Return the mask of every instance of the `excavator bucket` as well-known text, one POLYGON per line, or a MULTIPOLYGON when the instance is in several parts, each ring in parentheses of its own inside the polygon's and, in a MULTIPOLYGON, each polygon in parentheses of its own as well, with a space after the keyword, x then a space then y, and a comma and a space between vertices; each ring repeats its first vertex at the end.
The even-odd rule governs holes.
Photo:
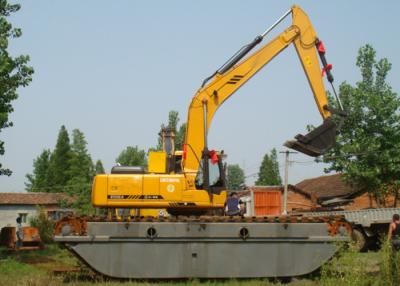
POLYGON ((296 140, 285 141, 284 146, 285 146, 310 156, 315 157, 322 155, 331 148, 332 148, 336 141, 336 136, 338 132, 338 126, 330 117, 323 122, 323 124, 314 129, 306 135, 298 134, 295 138, 296 140))

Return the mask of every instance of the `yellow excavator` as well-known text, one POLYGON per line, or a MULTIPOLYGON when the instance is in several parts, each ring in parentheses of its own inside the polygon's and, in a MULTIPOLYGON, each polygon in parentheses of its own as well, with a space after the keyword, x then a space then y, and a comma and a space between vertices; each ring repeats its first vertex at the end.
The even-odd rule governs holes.
POLYGON ((230 60, 204 81, 201 87, 193 98, 189 107, 185 140, 183 150, 174 151, 174 136, 170 130, 162 130, 164 152, 149 152, 148 171, 140 167, 124 166, 114 167, 111 174, 96 176, 93 186, 92 201, 94 206, 105 208, 165 208, 172 214, 188 214, 203 213, 210 209, 223 209, 226 198, 225 174, 222 159, 222 153, 208 149, 207 136, 214 114, 221 105, 262 68, 290 44, 294 45, 315 99, 319 111, 323 119, 323 124, 306 135, 297 135, 296 140, 285 142, 286 146, 312 156, 320 156, 334 144, 338 126, 332 118, 332 114, 344 115, 343 108, 337 95, 339 110, 335 110, 329 106, 323 79, 323 74, 327 75, 328 82, 333 83, 331 65, 326 62, 324 45, 318 37, 307 15, 299 7, 295 6, 271 27, 237 52, 230 60), (269 32, 289 14, 292 14, 292 24, 279 35, 252 54, 246 57, 249 52, 259 45, 269 32), (318 55, 321 61, 321 66, 318 60, 318 55))
POLYGON ((167 209, 171 216, 145 217, 130 215, 125 216, 65 217, 56 223, 54 240, 63 244, 94 270, 106 276, 137 279, 214 278, 288 277, 302 275, 314 271, 335 254, 338 242, 348 241, 351 227, 342 217, 306 217, 292 216, 262 217, 197 216, 203 212, 221 210, 226 200, 225 174, 222 151, 210 150, 207 143, 207 134, 213 117, 218 107, 265 65, 289 45, 294 44, 324 123, 305 135, 297 135, 294 140, 286 142, 286 146, 312 156, 319 156, 333 146, 341 120, 345 114, 339 99, 334 92, 338 102, 336 110, 329 105, 323 82, 323 74, 327 75, 328 82, 332 83, 331 65, 326 62, 325 50, 308 17, 298 6, 294 6, 267 30, 241 49, 230 60, 204 81, 201 87, 193 98, 189 107, 185 140, 183 150, 174 151, 174 133, 167 129, 162 130, 163 151, 149 153, 148 169, 132 166, 115 166, 111 173, 96 176, 92 187, 92 202, 95 207, 111 209, 167 209), (276 26, 291 13, 293 23, 276 37, 253 53, 249 54, 265 37, 276 26))

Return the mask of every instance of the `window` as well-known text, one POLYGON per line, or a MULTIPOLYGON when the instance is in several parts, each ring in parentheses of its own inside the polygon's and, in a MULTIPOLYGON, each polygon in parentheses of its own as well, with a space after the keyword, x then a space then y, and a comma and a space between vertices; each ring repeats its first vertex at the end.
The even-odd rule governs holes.
MULTIPOLYGON (((224 183, 221 174, 221 169, 222 169, 219 163, 212 163, 210 158, 208 161, 209 167, 209 181, 210 187, 224 187, 224 183)), ((196 184, 196 188, 200 189, 203 188, 203 184, 204 180, 203 175, 203 169, 201 165, 199 167, 195 182, 196 184)))
POLYGON ((55 221, 61 219, 63 217, 70 215, 72 215, 72 211, 66 210, 54 210, 52 211, 47 211, 47 217, 52 220, 55 221))
POLYGON ((27 215, 29 214, 25 213, 19 213, 19 217, 21 218, 21 223, 26 223, 27 221, 27 215))
POLYGON ((56 211, 48 211, 47 213, 47 217, 53 220, 58 220, 59 218, 59 213, 56 211))
POLYGON ((211 160, 209 160, 209 178, 210 186, 214 186, 218 184, 220 180, 220 172, 219 165, 217 164, 213 164, 212 165, 211 160))

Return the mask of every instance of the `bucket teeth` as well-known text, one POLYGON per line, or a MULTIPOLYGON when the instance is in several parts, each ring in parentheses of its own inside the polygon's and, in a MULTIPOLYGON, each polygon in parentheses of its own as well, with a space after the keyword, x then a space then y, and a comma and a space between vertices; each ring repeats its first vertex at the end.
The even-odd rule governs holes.
POLYGON ((310 156, 315 157, 322 155, 328 151, 329 149, 333 147, 336 141, 336 136, 338 132, 337 124, 330 118, 324 121, 323 124, 314 129, 305 135, 299 134, 294 138, 297 140, 290 140, 285 142, 284 145, 285 146, 310 156))

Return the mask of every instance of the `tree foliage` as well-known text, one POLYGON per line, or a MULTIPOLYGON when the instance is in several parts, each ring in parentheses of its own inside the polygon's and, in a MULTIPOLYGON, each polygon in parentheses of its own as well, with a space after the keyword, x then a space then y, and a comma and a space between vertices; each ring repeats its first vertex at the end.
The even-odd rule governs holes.
MULTIPOLYGON (((178 128, 178 124, 180 120, 178 111, 171 110, 169 113, 168 118, 168 123, 166 124, 161 124, 161 130, 166 127, 170 129, 174 132, 175 136, 175 150, 182 150, 185 136, 186 128, 186 123, 182 123, 178 128)), ((162 140, 160 135, 158 138, 157 150, 162 150, 162 140)))
MULTIPOLYGON (((29 56, 25 55, 21 55, 16 57, 11 56, 8 51, 8 46, 11 39, 20 37, 23 34, 19 28, 14 28, 6 18, 20 9, 20 4, 9 4, 7 0, 0 0, 0 132, 4 129, 13 126, 13 124, 9 119, 9 114, 14 111, 13 107, 11 103, 18 98, 17 89, 22 86, 23 87, 27 86, 32 80, 33 68, 27 65, 29 61, 29 56)), ((0 162, 0 175, 11 175, 11 170, 2 167, 0 162)), ((0 156, 5 154, 4 141, 0 141, 0 156)))
POLYGON ((97 160, 95 166, 95 171, 96 175, 99 174, 105 174, 105 170, 104 168, 101 160, 97 160))
POLYGON ((98 160, 95 167, 87 148, 87 142, 84 135, 80 130, 76 129, 72 130, 72 143, 70 143, 69 134, 64 125, 60 129, 56 145, 53 151, 45 150, 34 160, 34 166, 33 173, 26 175, 28 182, 26 184, 27 191, 38 192, 65 192, 76 199, 72 206, 79 214, 90 214, 94 212, 94 208, 91 205, 91 182, 97 170, 105 172, 100 160, 98 160))
POLYGON ((260 167, 257 181, 254 183, 257 185, 262 185, 266 186, 271 185, 281 185, 282 180, 281 179, 279 171, 279 164, 277 158, 277 152, 275 148, 273 148, 270 153, 271 154, 265 154, 260 167))
POLYGON ((72 132, 72 138, 73 138, 71 146, 71 152, 70 167, 69 174, 71 178, 78 177, 82 177, 89 182, 94 175, 95 171, 91 157, 87 149, 87 142, 83 133, 78 129, 74 129, 72 132))
POLYGON ((227 170, 227 188, 230 190, 240 190, 244 186, 245 180, 245 175, 243 170, 238 164, 234 164, 232 165, 228 165, 227 170))
POLYGON ((70 171, 71 165, 72 154, 69 136, 66 126, 62 125, 59 132, 56 145, 54 150, 52 153, 50 161, 49 178, 49 182, 51 187, 59 188, 60 187, 65 186, 71 177, 70 171))
POLYGON ((177 131, 175 139, 175 149, 178 150, 183 150, 183 146, 185 137, 186 129, 186 123, 182 123, 177 131))
POLYGON ((147 164, 146 153, 145 151, 138 148, 138 146, 128 146, 122 151, 121 152, 116 159, 116 163, 120 164, 124 166, 146 166, 147 164))
POLYGON ((356 61, 361 73, 361 80, 353 86, 345 82, 340 85, 340 96, 348 115, 344 122, 337 140, 338 144, 324 156, 324 161, 331 165, 325 171, 332 171, 343 172, 345 180, 360 190, 367 191, 374 195, 379 203, 389 191, 398 189, 400 176, 400 99, 385 80, 391 68, 389 61, 385 58, 377 60, 375 51, 372 46, 366 45, 360 48, 356 61))
POLYGON ((48 218, 45 211, 42 207, 37 207, 35 216, 30 218, 29 222, 32 227, 36 227, 39 231, 40 237, 43 243, 51 243, 53 240, 54 225, 54 221, 48 218))
POLYGON ((36 190, 44 190, 49 188, 51 184, 49 181, 50 161, 51 151, 46 148, 34 161, 33 168, 33 174, 28 174, 26 175, 28 182, 25 183, 27 190, 32 192, 36 190))
POLYGON ((72 206, 78 214, 94 214, 95 210, 91 203, 91 179, 88 181, 84 173, 80 176, 75 176, 70 179, 65 186, 64 192, 75 199, 73 203, 72 206))

